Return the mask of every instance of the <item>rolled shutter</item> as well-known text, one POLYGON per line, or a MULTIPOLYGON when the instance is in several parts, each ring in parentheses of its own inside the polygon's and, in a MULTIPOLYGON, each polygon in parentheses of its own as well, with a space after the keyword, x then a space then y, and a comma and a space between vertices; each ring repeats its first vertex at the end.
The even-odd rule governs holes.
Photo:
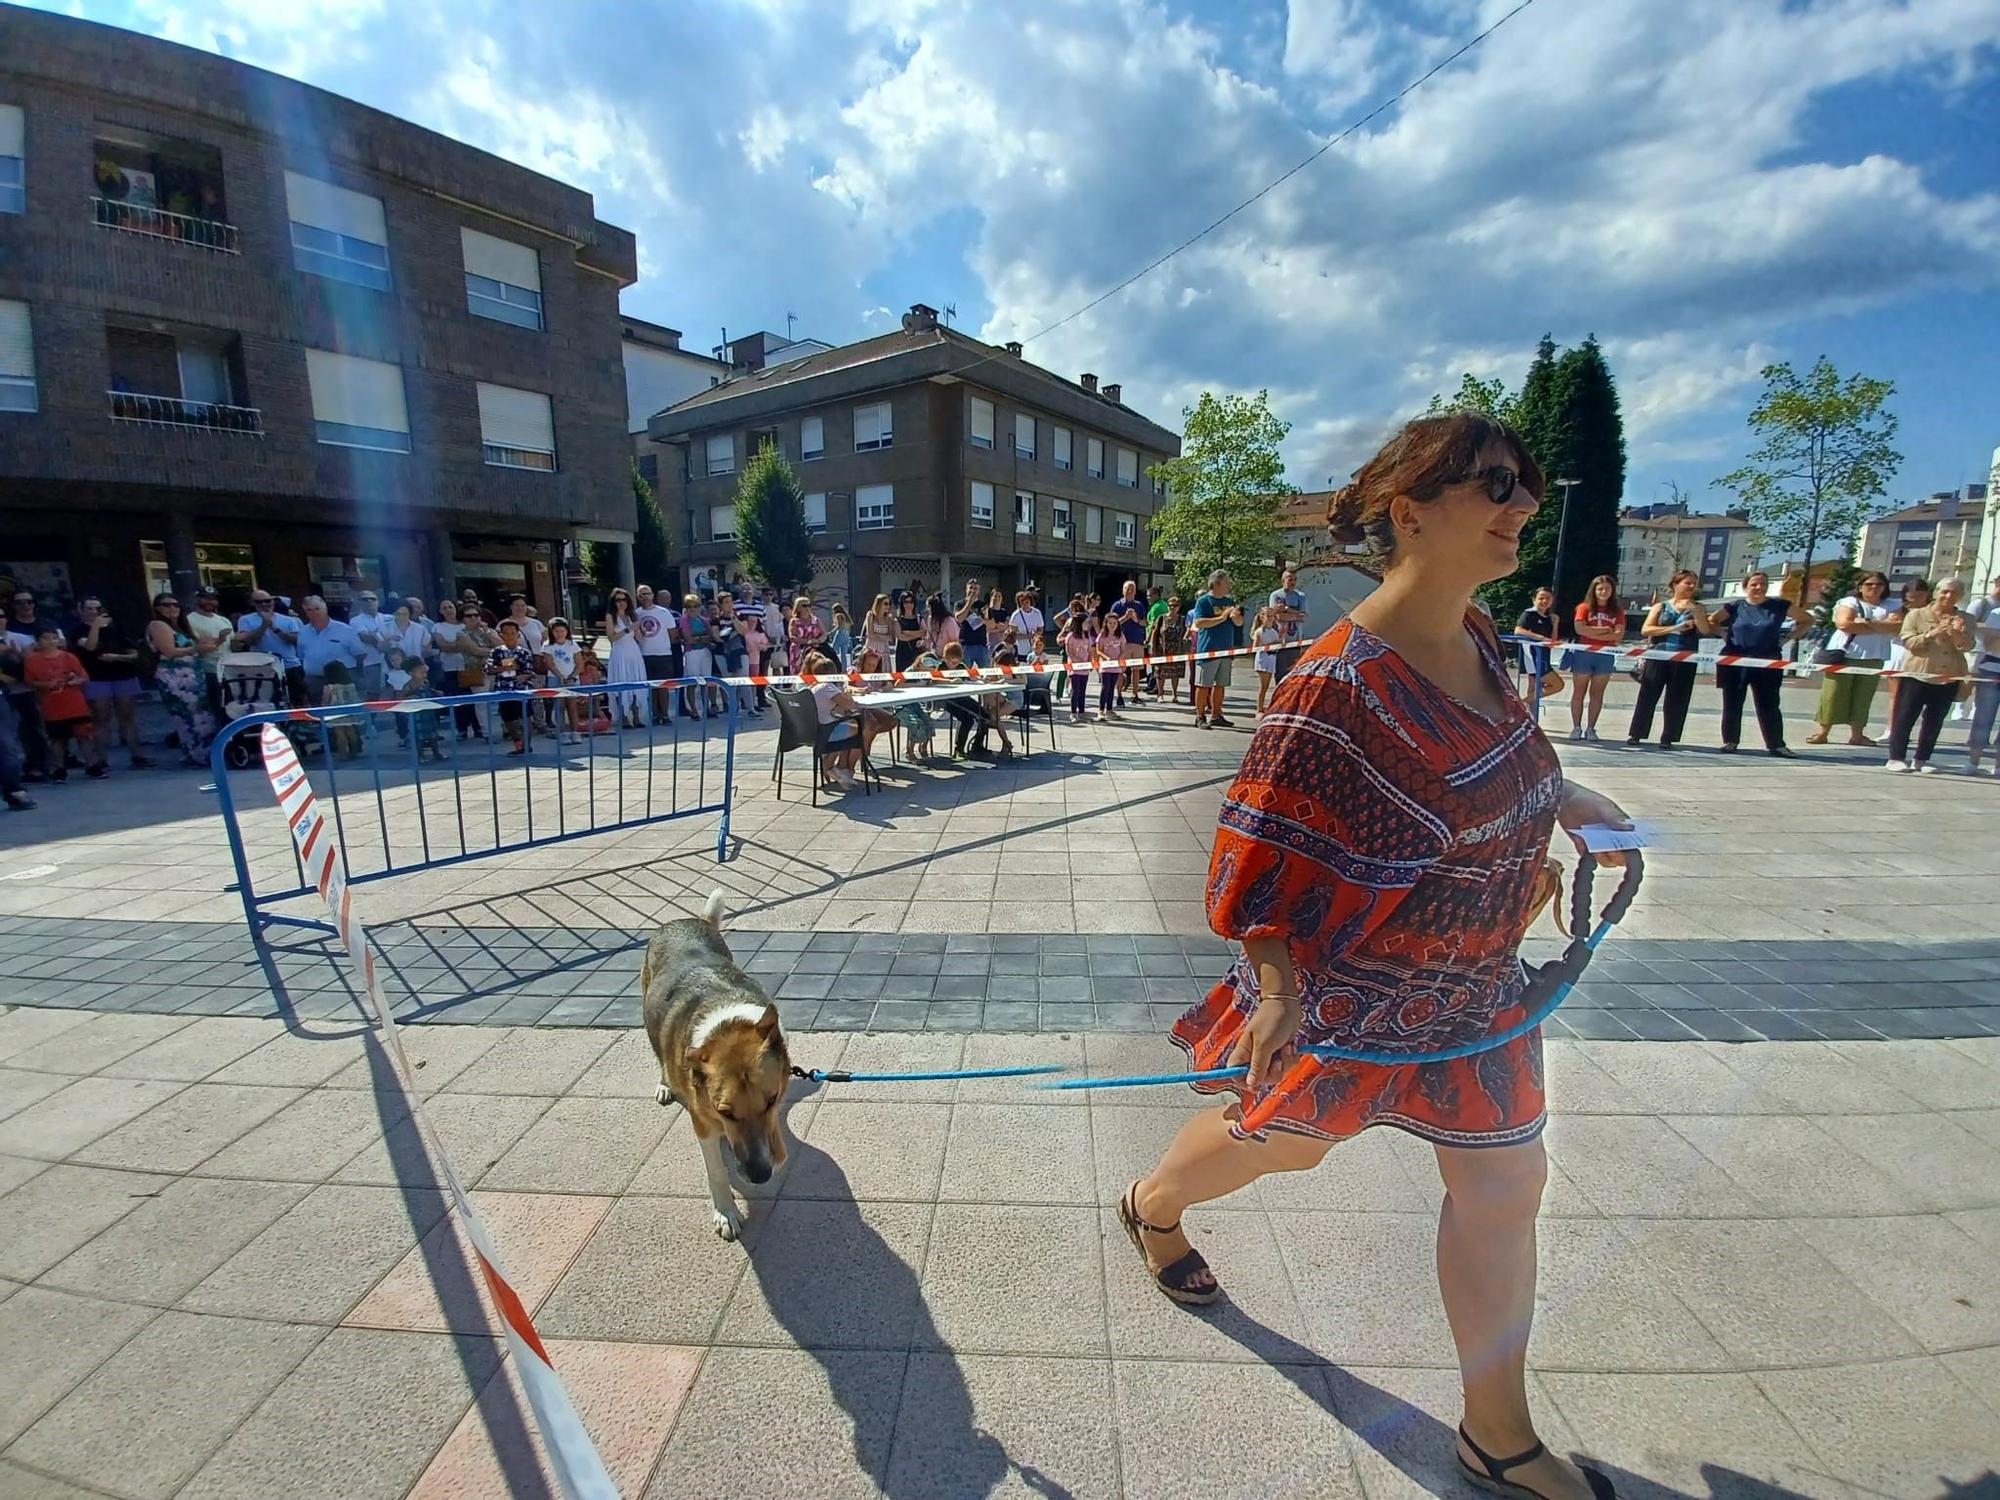
POLYGON ((347 426, 408 434, 409 426, 401 366, 308 348, 307 356, 315 420, 347 426))
POLYGON ((380 199, 287 170, 285 177, 289 215, 292 221, 330 232, 386 247, 387 240, 384 210, 380 199))
POLYGON ((24 112, 20 106, 0 104, 0 156, 24 157, 24 112))
POLYGON ((30 311, 26 302, 0 300, 0 376, 33 379, 35 374, 30 311))
POLYGON ((537 292, 541 291, 539 257, 532 248, 462 227, 461 234, 465 272, 537 292))
POLYGON ((540 452, 555 452, 551 399, 545 394, 483 383, 476 386, 483 438, 489 445, 540 452))

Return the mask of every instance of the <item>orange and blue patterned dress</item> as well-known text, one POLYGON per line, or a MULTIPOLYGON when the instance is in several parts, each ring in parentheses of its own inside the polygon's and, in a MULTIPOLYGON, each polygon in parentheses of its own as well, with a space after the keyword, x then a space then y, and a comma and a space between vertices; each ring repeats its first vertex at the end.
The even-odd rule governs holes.
MULTIPOLYGON (((1327 632, 1279 685, 1224 802, 1210 868, 1206 907, 1213 931, 1235 940, 1282 936, 1296 969, 1302 1009, 1301 1042, 1392 1054, 1424 1054, 1477 1040, 1523 1019, 1526 978, 1516 952, 1565 784, 1558 759, 1509 682, 1490 620, 1469 610, 1465 624, 1504 695, 1499 721, 1457 700, 1406 664, 1385 642, 1348 619, 1327 632)), ((1384 1123, 1451 1146, 1505 1145, 1533 1139, 1545 1120, 1540 1029, 1497 1047, 1448 1062, 1408 1064, 1297 1059, 1276 1085, 1270 1128, 1336 1140, 1384 1123)), ((1225 1066, 1259 997, 1253 967, 1241 957, 1228 976, 1174 1024, 1172 1035, 1199 1070, 1225 1066)), ((1205 1092, 1232 1091, 1249 1107, 1273 1102, 1263 1093, 1250 1100, 1241 1079, 1195 1086, 1205 1092)))

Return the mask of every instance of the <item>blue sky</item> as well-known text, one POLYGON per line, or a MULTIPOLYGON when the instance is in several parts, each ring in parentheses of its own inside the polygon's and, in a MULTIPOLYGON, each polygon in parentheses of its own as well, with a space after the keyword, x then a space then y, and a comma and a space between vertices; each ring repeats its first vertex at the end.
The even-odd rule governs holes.
MULTIPOLYGON (((1127 401, 1170 423, 1203 390, 1270 390, 1292 429, 1289 477, 1310 489, 1352 469, 1395 422, 1470 370, 1517 380, 1540 334, 1604 342, 1628 410, 1629 504, 1656 499, 1674 482, 1705 508, 1724 503, 1709 481, 1739 460, 1762 364, 1819 357, 1895 380, 1905 462, 1894 499, 1986 478, 2000 415, 2000 6, 1986 0, 1536 0, 1486 43, 1214 236, 1128 292, 1029 346, 1038 363, 1124 382, 1127 401)), ((575 182, 639 237, 643 280, 625 295, 628 310, 686 330, 692 347, 799 314, 799 331, 838 342, 882 329, 910 302, 956 303, 960 326, 996 340, 1027 336, 1060 318, 1282 171, 1510 8, 1513 0, 1077 0, 1009 8, 954 0, 585 0, 523 6, 468 0, 77 0, 62 9, 229 54, 332 89, 575 182)))

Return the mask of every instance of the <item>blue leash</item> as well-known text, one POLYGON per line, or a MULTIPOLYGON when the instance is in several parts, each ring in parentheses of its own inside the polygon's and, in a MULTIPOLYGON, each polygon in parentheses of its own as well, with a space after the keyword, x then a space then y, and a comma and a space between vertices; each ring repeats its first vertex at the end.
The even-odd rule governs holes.
POLYGON ((805 1069, 795 1066, 791 1070, 793 1076, 817 1083, 906 1082, 1015 1077, 1059 1073, 1067 1070, 1065 1063, 1024 1066, 896 1073, 853 1072, 842 1069, 805 1069))

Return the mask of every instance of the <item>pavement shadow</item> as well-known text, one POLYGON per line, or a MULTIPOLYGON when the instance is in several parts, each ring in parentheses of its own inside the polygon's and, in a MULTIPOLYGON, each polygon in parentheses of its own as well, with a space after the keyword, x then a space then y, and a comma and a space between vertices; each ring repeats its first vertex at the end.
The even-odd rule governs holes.
MULTIPOLYGON (((797 1201, 818 1209, 809 1248, 770 1232, 769 1220, 753 1243, 749 1262, 768 1309, 797 1345, 822 1367, 833 1395, 854 1428, 854 1463, 889 1500, 934 1500, 991 1495, 1012 1474, 1035 1494, 1067 1500, 1072 1493, 1035 1468, 1013 1459, 999 1439, 977 1425, 971 1394, 958 1361, 940 1337, 921 1294, 917 1272, 867 1223, 836 1160, 794 1135, 788 1129, 790 1181, 810 1176, 815 1196, 797 1201), (823 1331, 828 1297, 866 1296, 878 1311, 881 1327, 910 1318, 904 1346, 927 1359, 922 1387, 921 1463, 895 1463, 894 1450, 909 1425, 909 1415, 884 1427, 879 1369, 846 1349, 827 1349, 823 1331)), ((812 1089, 798 1089, 785 1108, 810 1095, 812 1089)))

